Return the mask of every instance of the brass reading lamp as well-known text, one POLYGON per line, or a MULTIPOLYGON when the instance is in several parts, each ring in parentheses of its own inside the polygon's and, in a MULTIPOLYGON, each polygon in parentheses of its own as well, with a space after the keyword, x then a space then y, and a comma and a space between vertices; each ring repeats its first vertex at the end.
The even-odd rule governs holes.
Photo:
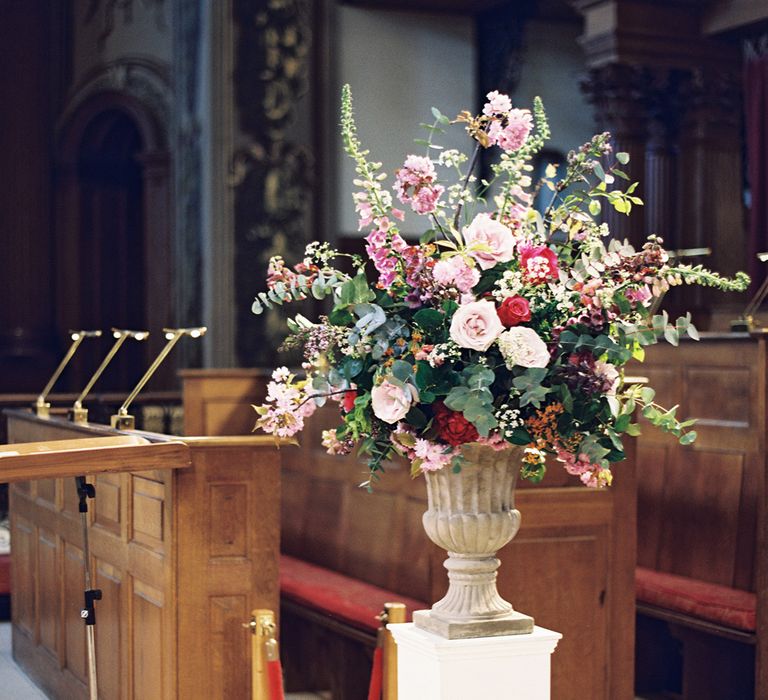
POLYGON ((167 343, 150 366, 118 410, 117 414, 112 415, 110 423, 112 428, 124 430, 133 430, 135 426, 135 417, 128 413, 129 406, 157 369, 178 341, 184 336, 195 338, 201 337, 207 332, 207 327, 196 327, 192 328, 163 329, 167 343))
POLYGON ((111 332, 116 341, 85 387, 75 401, 71 410, 70 416, 74 423, 86 423, 88 419, 88 409, 84 408, 82 404, 96 382, 100 377, 117 352, 127 339, 132 338, 138 341, 142 341, 147 339, 149 335, 149 331, 136 331, 112 328, 111 332))
POLYGON ((50 415, 50 403, 46 401, 47 396, 84 339, 91 337, 99 337, 103 334, 101 330, 78 330, 76 331, 69 331, 70 338, 73 341, 65 355, 51 377, 43 390, 37 398, 35 405, 36 416, 47 419, 50 415))
MULTIPOLYGON (((711 248, 707 247, 699 247, 701 248, 678 249, 679 250, 668 251, 669 260, 679 260, 685 258, 704 256, 709 256, 712 252, 711 248)), ((651 316, 655 315, 658 311, 666 293, 664 292, 655 298, 649 309, 651 316)))
MULTIPOLYGON (((740 318, 731 322, 730 327, 732 332, 750 332, 755 330, 755 316, 758 312, 763 302, 768 294, 768 275, 762 283, 745 308, 740 318)), ((768 252, 757 253, 757 258, 762 262, 768 261, 768 252)))

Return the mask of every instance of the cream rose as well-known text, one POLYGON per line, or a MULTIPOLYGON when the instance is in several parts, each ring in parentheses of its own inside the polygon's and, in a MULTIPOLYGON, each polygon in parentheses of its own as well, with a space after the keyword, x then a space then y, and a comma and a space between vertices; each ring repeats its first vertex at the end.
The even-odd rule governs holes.
POLYGON ((528 327, 516 326, 500 334, 498 338, 498 346, 508 368, 516 366, 531 368, 544 368, 550 363, 550 355, 545 343, 535 331, 528 327))
POLYGON ((464 241, 468 252, 478 263, 483 270, 490 269, 500 262, 507 262, 513 259, 515 246, 515 239, 511 230, 503 224, 493 219, 486 213, 479 213, 463 231, 464 241))
POLYGON ((495 304, 488 300, 469 302, 459 307, 454 314, 451 322, 450 337, 459 347, 482 351, 487 350, 504 329, 497 315, 495 304))
POLYGON ((374 414, 380 419, 388 423, 393 424, 403 419, 410 409, 413 402, 418 400, 418 391, 414 386, 397 384, 385 379, 382 383, 374 387, 371 391, 371 401, 374 414))

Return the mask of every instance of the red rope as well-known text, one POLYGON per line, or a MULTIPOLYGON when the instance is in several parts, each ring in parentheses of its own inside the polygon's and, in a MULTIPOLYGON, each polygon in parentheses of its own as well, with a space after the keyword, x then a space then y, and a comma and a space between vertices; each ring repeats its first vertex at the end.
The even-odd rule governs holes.
POLYGON ((270 700, 285 700, 283 684, 282 667, 279 659, 267 662, 267 672, 270 700))
POLYGON ((373 662, 368 695, 368 700, 381 700, 383 676, 382 659, 382 648, 377 646, 374 652, 373 662))

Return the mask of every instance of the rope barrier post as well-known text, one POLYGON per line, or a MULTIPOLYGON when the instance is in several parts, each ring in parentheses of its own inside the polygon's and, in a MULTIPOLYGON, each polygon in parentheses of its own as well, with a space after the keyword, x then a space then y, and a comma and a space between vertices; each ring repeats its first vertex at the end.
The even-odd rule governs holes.
POLYGON ((282 681, 282 671, 279 658, 279 649, 276 637, 276 625, 273 611, 266 609, 257 609, 252 611, 252 616, 250 622, 242 626, 249 628, 252 634, 251 655, 252 700, 284 700, 282 681))
POLYGON ((397 645, 391 633, 387 628, 388 624, 406 623, 406 606, 401 603, 386 603, 382 617, 383 627, 379 633, 382 647, 383 665, 383 686, 382 700, 397 700, 398 692, 397 645))

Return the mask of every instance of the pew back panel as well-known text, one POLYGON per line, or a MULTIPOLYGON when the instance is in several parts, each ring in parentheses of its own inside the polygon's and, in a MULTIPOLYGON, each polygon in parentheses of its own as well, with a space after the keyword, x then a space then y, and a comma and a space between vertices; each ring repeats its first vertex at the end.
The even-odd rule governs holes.
MULTIPOLYGON (((103 589, 103 599, 96 604, 100 697, 109 699, 222 697, 244 700, 250 698, 250 636, 242 627, 253 608, 278 608, 279 506, 280 455, 272 440, 258 436, 219 440, 187 438, 193 466, 173 471, 159 470, 98 475, 95 480, 97 494, 89 513, 91 553, 96 586, 103 589)), ((54 697, 86 698, 84 629, 79 614, 83 590, 82 539, 73 479, 54 479, 19 483, 10 486, 13 547, 13 653, 28 673, 54 697)), ((15 441, 67 439, 77 436, 115 434, 101 425, 81 428, 56 419, 40 421, 22 411, 9 414, 9 433, 15 441)), ((179 440, 146 433, 151 440, 179 440)))
MULTIPOLYGON (((768 587, 766 583, 766 468, 765 445, 766 417, 766 351, 765 334, 705 335, 701 342, 684 342, 679 350, 662 344, 649 349, 643 369, 658 390, 657 401, 668 406, 679 405, 678 415, 697 419, 697 441, 688 448, 648 427, 638 440, 638 566, 638 606, 643 613, 669 621, 672 630, 690 647, 690 654, 684 648, 683 675, 693 685, 708 663, 707 644, 719 650, 723 639, 756 645, 755 697, 768 697, 768 652, 764 638, 768 623, 768 587), (728 626, 719 621, 744 617, 740 610, 752 600, 752 613, 744 618, 758 621, 751 631, 728 626), (716 616, 705 610, 715 598, 734 601, 731 608, 716 616), (665 604, 663 590, 671 587, 677 591, 665 604), (680 614, 685 606, 694 612, 680 614), (687 580, 690 585, 674 585, 687 580), (711 642, 701 635, 711 634, 711 642)), ((753 650, 734 647, 733 655, 751 656, 753 650)), ((688 697, 706 697, 698 690, 688 697)))

